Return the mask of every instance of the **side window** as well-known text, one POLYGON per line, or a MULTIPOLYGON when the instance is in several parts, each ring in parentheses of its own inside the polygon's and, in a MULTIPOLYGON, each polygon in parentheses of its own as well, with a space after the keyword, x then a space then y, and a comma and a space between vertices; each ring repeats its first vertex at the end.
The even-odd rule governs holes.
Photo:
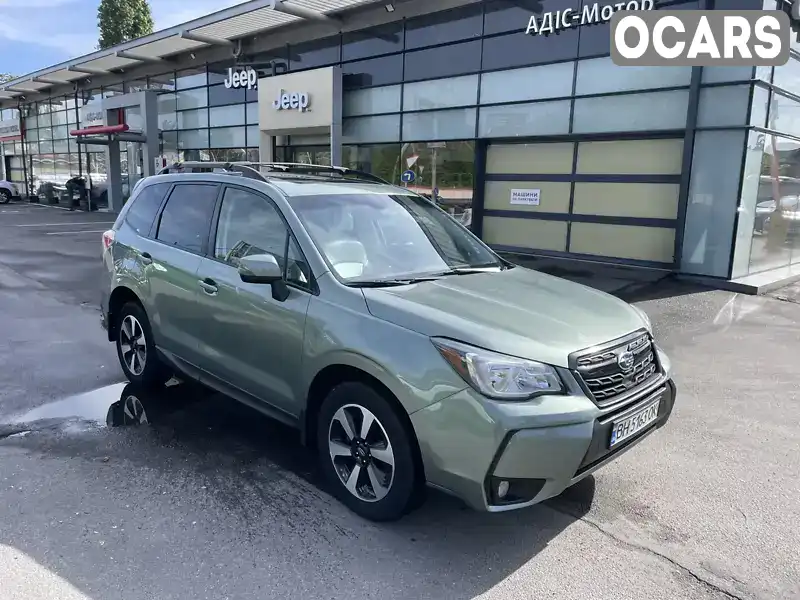
POLYGON ((126 223, 134 229, 139 235, 147 236, 160 207, 163 199, 172 184, 168 183, 160 183, 148 186, 141 189, 140 193, 131 200, 131 205, 126 213, 125 218, 126 223))
POLYGON ((217 228, 215 255, 217 259, 238 267, 238 260, 248 255, 270 253, 282 264, 285 251, 287 230, 276 209, 263 198, 255 194, 236 188, 227 188, 224 195, 217 228))
POLYGON ((178 184, 173 190, 162 213, 156 238, 160 241, 196 253, 201 253, 209 230, 209 224, 212 220, 218 191, 218 185, 198 184, 178 184))
POLYGON ((275 206, 259 195, 236 188, 227 188, 224 194, 216 233, 215 258, 238 268, 240 259, 249 255, 269 253, 273 255, 284 270, 284 277, 288 282, 308 287, 310 279, 310 272, 293 237, 289 237, 288 258, 287 254, 287 237, 290 233, 275 206))
POLYGON ((294 237, 291 237, 289 241, 286 272, 286 281, 304 287, 310 287, 311 275, 310 268, 306 262, 294 237))

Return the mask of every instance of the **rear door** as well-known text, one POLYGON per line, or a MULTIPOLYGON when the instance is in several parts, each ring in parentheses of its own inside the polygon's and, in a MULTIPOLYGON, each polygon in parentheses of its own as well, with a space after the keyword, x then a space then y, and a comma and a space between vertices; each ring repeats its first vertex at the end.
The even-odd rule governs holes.
POLYGON ((203 362, 199 365, 212 374, 290 414, 299 415, 300 379, 303 340, 306 315, 314 286, 309 267, 279 210, 269 198, 246 188, 227 186, 224 191, 207 258, 203 259, 196 278, 206 284, 200 292, 202 312, 206 317, 198 333, 203 362), (239 260, 245 255, 272 253, 282 267, 289 293, 285 301, 273 298, 271 285, 243 283, 238 272, 239 260))
POLYGON ((143 186, 122 208, 112 228, 114 232, 114 244, 103 253, 103 261, 110 279, 108 286, 103 286, 102 306, 107 306, 107 294, 118 285, 124 285, 133 288, 137 294, 145 303, 145 309, 149 312, 147 304, 148 299, 147 276, 148 260, 142 256, 142 246, 150 247, 149 237, 164 201, 173 184, 169 183, 158 183, 143 186))
POLYGON ((203 327, 206 316, 198 303, 200 288, 197 271, 208 244, 208 237, 220 188, 218 183, 177 183, 173 188, 154 226, 152 237, 140 248, 148 261, 146 289, 147 295, 147 307, 155 341, 158 346, 195 365, 198 361, 198 345, 197 332, 203 327))

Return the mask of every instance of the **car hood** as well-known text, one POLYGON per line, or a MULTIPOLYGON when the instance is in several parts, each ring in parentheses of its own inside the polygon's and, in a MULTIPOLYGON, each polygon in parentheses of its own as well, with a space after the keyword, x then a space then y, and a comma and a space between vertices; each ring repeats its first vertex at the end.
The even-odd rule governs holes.
POLYGON ((610 295, 580 284, 521 267, 503 271, 451 276, 432 281, 397 287, 363 289, 369 312, 376 317, 427 336, 446 337, 503 353, 566 367, 570 353, 618 338, 646 326, 644 320, 632 306, 610 295))

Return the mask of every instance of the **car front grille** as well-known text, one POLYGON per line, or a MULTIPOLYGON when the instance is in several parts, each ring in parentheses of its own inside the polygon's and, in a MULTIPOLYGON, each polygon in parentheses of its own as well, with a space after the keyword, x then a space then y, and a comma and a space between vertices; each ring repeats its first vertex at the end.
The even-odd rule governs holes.
POLYGON ((588 391, 599 406, 606 406, 634 394, 636 390, 646 387, 661 375, 654 346, 649 334, 640 334, 635 337, 630 337, 615 345, 590 353, 579 353, 575 361, 575 369, 588 391))

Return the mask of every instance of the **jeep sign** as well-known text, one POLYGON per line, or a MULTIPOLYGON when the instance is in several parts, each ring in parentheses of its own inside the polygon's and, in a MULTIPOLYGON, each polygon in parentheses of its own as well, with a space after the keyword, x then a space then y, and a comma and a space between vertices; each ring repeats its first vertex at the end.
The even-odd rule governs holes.
POLYGON ((253 69, 249 67, 240 71, 235 71, 230 67, 228 71, 228 77, 223 81, 226 88, 231 89, 246 88, 250 90, 257 88, 258 77, 257 72, 253 69))
POLYGON ((310 103, 310 98, 308 93, 302 92, 285 92, 282 88, 279 94, 272 104, 273 108, 277 110, 286 110, 293 109, 302 112, 307 111, 310 103))

